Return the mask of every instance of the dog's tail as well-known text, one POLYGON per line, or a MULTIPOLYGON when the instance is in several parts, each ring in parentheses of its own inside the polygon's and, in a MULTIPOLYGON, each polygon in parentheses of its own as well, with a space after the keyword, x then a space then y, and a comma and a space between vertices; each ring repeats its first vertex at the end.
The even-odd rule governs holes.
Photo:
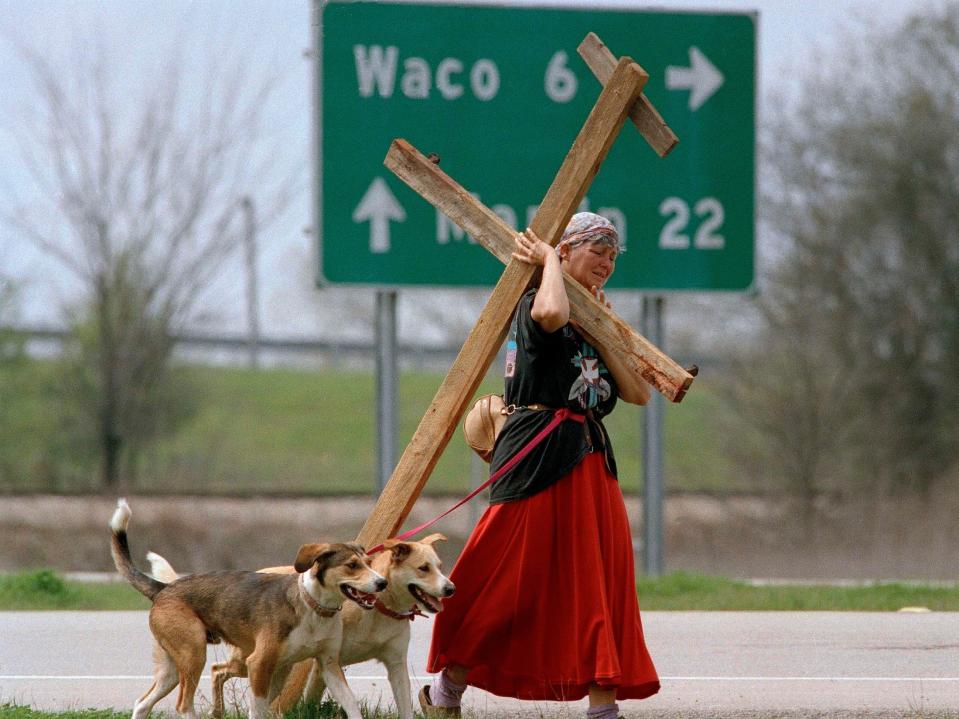
POLYGON ((181 577, 167 560, 160 555, 151 551, 147 551, 146 557, 151 567, 150 573, 155 579, 168 584, 177 580, 181 577))
POLYGON ((152 601, 159 592, 167 585, 143 573, 133 565, 129 548, 127 536, 127 529, 131 514, 130 508, 126 500, 121 498, 109 524, 112 531, 111 552, 116 567, 119 573, 137 590, 152 601))

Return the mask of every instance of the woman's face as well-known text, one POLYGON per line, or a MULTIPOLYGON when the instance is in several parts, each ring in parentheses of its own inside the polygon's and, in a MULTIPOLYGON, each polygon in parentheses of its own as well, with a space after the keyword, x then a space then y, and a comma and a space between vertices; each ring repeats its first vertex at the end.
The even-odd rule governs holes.
POLYGON ((587 288, 596 287, 601 290, 614 271, 618 250, 605 244, 587 241, 572 248, 565 246, 560 248, 561 267, 582 285, 587 288))

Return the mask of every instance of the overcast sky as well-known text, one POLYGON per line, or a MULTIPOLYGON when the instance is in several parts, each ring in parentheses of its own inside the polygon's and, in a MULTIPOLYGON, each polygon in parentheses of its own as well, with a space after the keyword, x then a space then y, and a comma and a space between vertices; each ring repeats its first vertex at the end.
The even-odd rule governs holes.
MULTIPOLYGON (((0 0, 0 66, 3 70, 2 114, 0 118, 0 174, 10 182, 16 182, 19 163, 8 133, 8 126, 26 100, 27 78, 13 45, 23 41, 51 56, 68 62, 67 49, 77 34, 104 45, 124 65, 126 82, 136 83, 141 72, 163 57, 173 43, 190 47, 213 46, 226 53, 239 49, 251 52, 250 67, 279 69, 285 77, 271 121, 290 135, 289 152, 309 156, 310 64, 302 52, 309 46, 310 4, 305 0, 207 0, 203 2, 163 0, 0 0)), ((652 3, 609 1, 593 4, 582 0, 567 4, 582 7, 754 11, 759 13, 759 48, 760 114, 763 100, 772 87, 794 88, 799 75, 827 59, 843 33, 856 35, 863 19, 884 24, 896 23, 908 14, 944 4, 944 0, 668 0, 652 3)), ((310 241, 301 230, 310 223, 309 193, 303 191, 284 222, 274 227, 270 237, 262 238, 264 252, 260 271, 265 332, 276 336, 314 332, 317 323, 301 316, 310 310, 298 298, 309 284, 310 241)), ((19 239, 0 233, 0 273, 12 275, 22 284, 22 319, 27 322, 57 322, 57 305, 68 298, 72 289, 51 263, 19 239)), ((238 283, 225 279, 208 299, 219 330, 243 331, 242 302, 238 283)), ((630 53, 641 58, 641 47, 630 53)), ((546 5, 567 5, 553 0, 546 5)))

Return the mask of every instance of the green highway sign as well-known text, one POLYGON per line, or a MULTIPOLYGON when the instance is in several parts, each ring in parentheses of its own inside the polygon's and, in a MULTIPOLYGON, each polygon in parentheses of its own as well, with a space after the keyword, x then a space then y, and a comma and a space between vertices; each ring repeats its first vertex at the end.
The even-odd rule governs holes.
POLYGON ((668 157, 660 159, 628 121, 590 188, 582 208, 603 214, 616 224, 627 245, 609 287, 648 290, 748 290, 754 279, 756 17, 751 14, 541 8, 526 6, 330 2, 321 6, 317 37, 319 282, 374 286, 493 286, 502 272, 502 264, 382 166, 392 139, 404 138, 425 154, 439 154, 442 169, 515 228, 526 227, 602 88, 575 50, 589 31, 595 32, 616 56, 631 55, 651 76, 644 92, 681 141, 668 157))

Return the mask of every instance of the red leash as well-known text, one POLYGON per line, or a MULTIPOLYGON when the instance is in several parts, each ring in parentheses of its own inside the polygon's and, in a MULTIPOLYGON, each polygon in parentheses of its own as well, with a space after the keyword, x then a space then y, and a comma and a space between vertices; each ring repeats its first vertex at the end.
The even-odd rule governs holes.
MULTIPOLYGON (((541 442, 563 421, 569 419, 582 424, 586 420, 586 415, 575 413, 565 407, 556 410, 552 420, 532 439, 505 464, 485 482, 448 510, 423 524, 396 536, 394 539, 401 541, 408 539, 433 525, 469 501, 482 491, 501 477, 525 457, 541 442)), ((383 550, 384 545, 380 544, 367 551, 368 556, 383 550)))

